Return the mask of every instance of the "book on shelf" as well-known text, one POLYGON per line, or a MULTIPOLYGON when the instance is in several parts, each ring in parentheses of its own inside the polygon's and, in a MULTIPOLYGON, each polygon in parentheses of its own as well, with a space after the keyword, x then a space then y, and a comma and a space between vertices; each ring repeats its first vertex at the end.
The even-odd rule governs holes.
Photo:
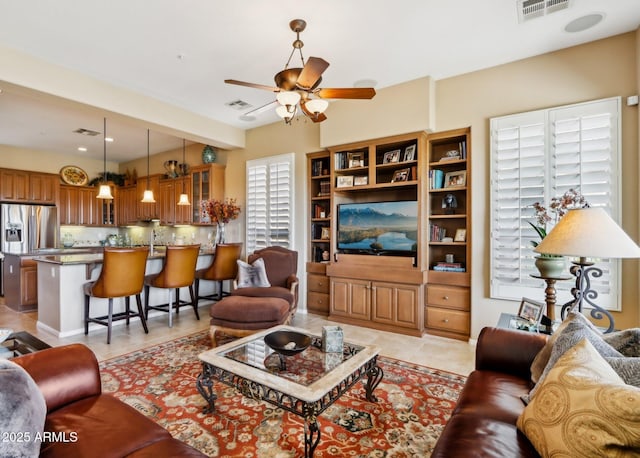
POLYGON ((466 272, 466 271, 465 267, 453 267, 441 266, 437 264, 433 266, 433 270, 435 271, 450 272, 466 272))
POLYGON ((320 191, 318 195, 319 196, 326 196, 330 195, 330 190, 331 182, 329 181, 321 181, 320 184, 320 191))
POLYGON ((443 239, 446 235, 446 228, 440 226, 432 223, 429 226, 429 232, 430 238, 429 236, 430 241, 435 242, 439 242, 443 240, 443 239))
POLYGON ((430 189, 440 189, 444 187, 444 171, 437 169, 433 169, 429 171, 429 185, 430 189))
POLYGON ((441 267, 457 268, 461 268, 464 267, 463 263, 459 262, 448 262, 442 261, 436 263, 436 266, 441 267))

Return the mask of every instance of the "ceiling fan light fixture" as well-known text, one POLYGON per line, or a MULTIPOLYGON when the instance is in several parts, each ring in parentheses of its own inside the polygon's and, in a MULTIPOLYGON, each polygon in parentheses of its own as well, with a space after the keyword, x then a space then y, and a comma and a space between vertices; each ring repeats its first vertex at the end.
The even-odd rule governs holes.
POLYGON ((329 104, 328 101, 321 99, 312 99, 305 102, 305 107, 312 113, 316 115, 322 113, 327 109, 329 104))
POLYGON ((286 120, 291 118, 294 116, 295 112, 295 106, 291 107, 293 109, 290 109, 286 106, 281 105, 281 106, 276 107, 276 113, 282 118, 286 120))
POLYGON ((300 101, 301 97, 299 93, 295 91, 282 91, 277 94, 276 98, 279 103, 284 106, 294 106, 300 101))

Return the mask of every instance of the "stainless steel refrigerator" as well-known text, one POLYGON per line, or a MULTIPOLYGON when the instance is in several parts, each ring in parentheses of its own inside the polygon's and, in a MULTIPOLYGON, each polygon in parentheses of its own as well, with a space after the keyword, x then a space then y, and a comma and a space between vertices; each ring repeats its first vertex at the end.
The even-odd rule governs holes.
MULTIPOLYGON (((58 221, 57 208, 52 206, 24 205, 16 204, 0 204, 0 253, 24 254, 43 248, 56 248, 58 244, 58 221)), ((4 295, 3 279, 4 275, 4 261, 0 258, 0 294, 4 295)))

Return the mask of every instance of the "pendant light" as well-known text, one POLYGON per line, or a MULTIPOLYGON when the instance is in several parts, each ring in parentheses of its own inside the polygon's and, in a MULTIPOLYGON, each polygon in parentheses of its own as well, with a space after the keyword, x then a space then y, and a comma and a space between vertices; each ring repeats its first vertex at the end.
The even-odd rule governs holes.
POLYGON ((153 192, 150 188, 150 179, 149 174, 150 166, 149 168, 150 154, 149 150, 150 136, 150 132, 148 128, 147 133, 147 186, 145 192, 144 190, 143 199, 140 201, 143 203, 154 203, 156 202, 154 198, 153 192))
MULTIPOLYGON (((190 205, 189 199, 187 193, 186 195, 185 186, 185 182, 184 177, 183 175, 182 182, 182 192, 180 195, 177 205, 181 206, 185 206, 190 205)), ((183 160, 182 165, 183 173, 186 172, 185 149, 185 139, 183 139, 183 160)))
POLYGON ((103 118, 104 122, 103 131, 104 140, 103 138, 103 159, 104 163, 103 174, 103 182, 99 188, 99 192, 97 196, 98 199, 112 200, 113 198, 110 187, 107 183, 106 160, 106 118, 103 118))

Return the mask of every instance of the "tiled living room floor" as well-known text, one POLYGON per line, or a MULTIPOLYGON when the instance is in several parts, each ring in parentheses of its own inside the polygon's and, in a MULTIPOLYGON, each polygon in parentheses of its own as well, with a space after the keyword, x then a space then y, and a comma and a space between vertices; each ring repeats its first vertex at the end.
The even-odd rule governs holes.
MULTIPOLYGON (((0 327, 27 331, 53 346, 76 342, 84 343, 91 348, 100 360, 106 359, 197 332, 208 329, 208 305, 201 306, 199 312, 201 317, 200 321, 196 320, 193 311, 184 307, 179 315, 174 317, 174 324, 172 328, 168 327, 166 314, 149 319, 149 334, 145 334, 139 321, 134 318, 128 328, 122 321, 113 327, 111 345, 106 345, 106 329, 90 330, 88 337, 83 334, 61 339, 37 329, 37 313, 19 313, 4 305, 3 298, 0 297, 0 327)), ((428 335, 419 338, 354 326, 330 322, 322 317, 311 314, 298 313, 294 319, 293 326, 303 328, 314 334, 321 334, 322 325, 337 324, 343 328, 346 339, 353 342, 374 343, 380 347, 382 355, 464 375, 468 375, 474 367, 475 346, 465 342, 428 335)))

